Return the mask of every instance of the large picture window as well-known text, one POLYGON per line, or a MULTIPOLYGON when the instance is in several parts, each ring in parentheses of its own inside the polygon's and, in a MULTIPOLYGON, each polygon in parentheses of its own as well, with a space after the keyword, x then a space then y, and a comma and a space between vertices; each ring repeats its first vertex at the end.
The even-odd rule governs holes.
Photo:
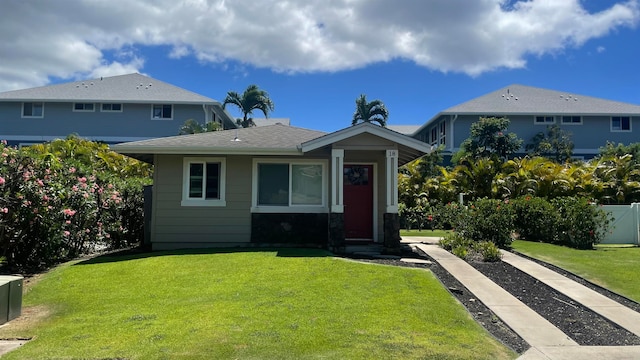
POLYGON ((254 163, 254 211, 269 211, 268 209, 275 211, 300 211, 311 208, 317 210, 326 208, 325 194, 326 186, 326 163, 314 161, 294 161, 290 162, 274 161, 256 161, 254 163), (281 210, 286 206, 288 210, 281 210))
POLYGON ((43 118, 44 114, 44 103, 40 102, 26 102, 24 103, 23 104, 22 113, 22 117, 25 118, 43 118))
POLYGON ((225 160, 222 158, 184 158, 183 193, 182 206, 225 206, 225 160))

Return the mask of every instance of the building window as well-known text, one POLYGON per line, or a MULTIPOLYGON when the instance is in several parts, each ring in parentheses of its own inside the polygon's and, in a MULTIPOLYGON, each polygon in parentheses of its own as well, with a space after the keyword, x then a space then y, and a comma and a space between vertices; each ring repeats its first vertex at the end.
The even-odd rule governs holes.
POLYGON ((535 116, 534 119, 534 124, 539 124, 543 125, 554 124, 555 122, 555 117, 553 116, 535 116))
POLYGON ((446 122, 444 121, 442 121, 439 126, 440 127, 440 131, 439 136, 440 134, 439 144, 441 145, 445 145, 446 141, 446 122))
POLYGON ((92 103, 74 103, 73 106, 73 111, 76 112, 93 112, 94 110, 94 104, 92 103))
POLYGON ((171 120, 173 117, 173 106, 169 104, 156 104, 152 105, 152 119, 156 119, 171 120))
POLYGON ((562 116, 561 119, 562 124, 582 124, 582 117, 580 116, 562 116))
POLYGON ((271 161, 261 161, 254 162, 254 207, 253 212, 280 212, 285 211, 289 212, 323 210, 326 206, 325 193, 327 181, 325 168, 327 164, 314 161, 297 161, 293 162, 271 161))
POLYGON ((627 131, 631 131, 631 117, 627 116, 613 116, 615 117, 611 117, 611 131, 621 131, 619 132, 627 131))
POLYGON ((183 164, 183 194, 181 206, 226 206, 225 195, 225 158, 185 158, 183 164))
POLYGON ((122 104, 118 103, 103 103, 101 106, 101 111, 104 112, 122 112, 122 104))
POLYGON ((40 102, 25 102, 24 104, 23 102, 22 117, 25 118, 43 118, 44 114, 44 103, 40 102))
POLYGON ((432 145, 436 145, 438 141, 437 130, 437 128, 435 127, 431 129, 431 139, 430 144, 432 145))

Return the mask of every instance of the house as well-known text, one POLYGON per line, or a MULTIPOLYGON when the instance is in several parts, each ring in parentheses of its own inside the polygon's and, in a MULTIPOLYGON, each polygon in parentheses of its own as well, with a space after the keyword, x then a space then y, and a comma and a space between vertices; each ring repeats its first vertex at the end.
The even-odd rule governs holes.
POLYGON ((214 121, 221 123, 225 128, 235 128, 235 121, 222 107, 220 103, 212 99, 137 73, 114 76, 0 93, 0 119, 2 123, 0 138, 16 145, 43 142, 65 137, 74 133, 84 138, 110 143, 114 143, 177 135, 180 127, 186 119, 194 119, 202 123, 214 121))
POLYGON ((546 130, 548 125, 558 125, 562 129, 572 134, 572 140, 574 144, 574 156, 588 159, 598 154, 600 147, 606 145, 607 141, 627 144, 640 141, 640 106, 636 105, 563 92, 520 85, 511 85, 498 90, 444 110, 433 117, 410 136, 434 146, 443 145, 445 156, 457 152, 462 142, 470 136, 470 126, 481 117, 507 117, 511 123, 508 130, 524 140, 523 146, 530 142, 535 135, 546 130), (632 127, 636 122, 636 130, 632 127))
POLYGON ((151 224, 151 242, 153 250, 233 246, 257 246, 267 244, 308 245, 338 249, 348 240, 384 243, 388 246, 399 243, 397 172, 398 167, 429 152, 429 145, 407 136, 370 123, 364 123, 331 133, 327 133, 279 124, 123 143, 111 146, 116 152, 155 164, 151 224))

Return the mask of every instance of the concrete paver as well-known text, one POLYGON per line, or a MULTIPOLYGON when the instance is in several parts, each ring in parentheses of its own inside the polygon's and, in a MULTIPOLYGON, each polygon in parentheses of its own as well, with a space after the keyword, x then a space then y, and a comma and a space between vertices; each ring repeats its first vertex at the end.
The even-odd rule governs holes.
MULTIPOLYGON (((435 241, 426 241, 414 239, 421 243, 411 244, 426 253, 435 260, 470 291, 504 322, 523 338, 532 347, 519 357, 519 360, 552 360, 599 359, 640 359, 640 346, 621 346, 613 347, 580 346, 552 324, 462 260, 436 245, 435 241)), ((580 284, 534 262, 511 253, 505 252, 502 260, 523 271, 635 334, 640 336, 640 314, 580 284)))

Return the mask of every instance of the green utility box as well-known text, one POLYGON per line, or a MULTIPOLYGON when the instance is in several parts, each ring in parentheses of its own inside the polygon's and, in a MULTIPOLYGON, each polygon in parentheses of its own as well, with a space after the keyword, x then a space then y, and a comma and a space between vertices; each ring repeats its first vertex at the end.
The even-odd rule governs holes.
POLYGON ((0 324, 3 324, 16 318, 21 315, 22 296, 23 284, 23 277, 19 276, 6 276, 2 275, 0 278, 0 324))

